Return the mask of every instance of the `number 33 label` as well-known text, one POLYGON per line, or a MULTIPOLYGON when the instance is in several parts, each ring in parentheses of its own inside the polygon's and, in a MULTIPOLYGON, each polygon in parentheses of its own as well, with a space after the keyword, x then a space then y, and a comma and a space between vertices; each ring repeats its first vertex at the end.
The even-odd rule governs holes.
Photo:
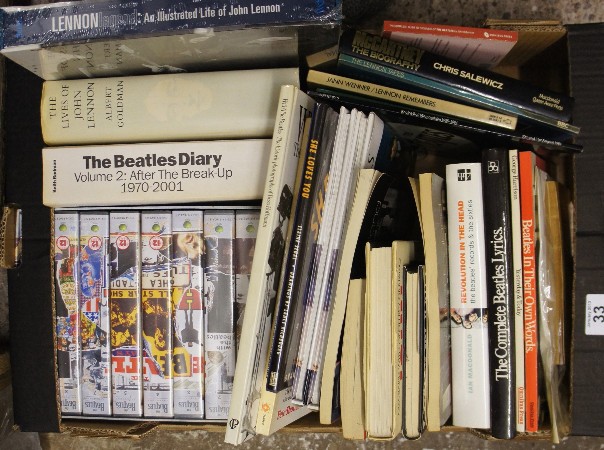
POLYGON ((586 296, 586 326, 585 333, 588 335, 604 335, 604 294, 590 294, 586 296))

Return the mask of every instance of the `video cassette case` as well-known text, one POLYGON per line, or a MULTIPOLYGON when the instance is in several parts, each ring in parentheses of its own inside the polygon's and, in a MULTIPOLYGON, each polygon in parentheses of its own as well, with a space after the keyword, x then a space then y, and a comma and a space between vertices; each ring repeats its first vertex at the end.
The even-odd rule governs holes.
POLYGON ((141 302, 140 279, 141 262, 140 249, 140 212, 110 212, 110 310, 111 332, 112 382, 113 416, 136 417, 142 416, 142 398, 141 317, 141 302))
POLYGON ((205 371, 204 336, 204 314, 203 303, 205 258, 203 228, 203 210, 173 210, 172 215, 173 241, 173 257, 172 261, 173 285, 172 293, 173 307, 173 370, 174 416, 181 418, 204 418, 204 375, 205 371))
POLYGON ((205 318, 206 332, 205 339, 206 367, 205 390, 206 419, 227 419, 228 415, 234 377, 236 353, 235 348, 234 295, 233 244, 235 214, 233 210, 206 210, 204 214, 204 229, 207 265, 205 271, 205 318))
POLYGON ((79 262, 79 295, 81 311, 81 336, 82 362, 81 367, 82 373, 81 386, 83 415, 110 416, 112 412, 111 389, 111 366, 109 334, 110 330, 108 252, 109 236, 109 214, 105 212, 91 212, 89 213, 80 213, 79 220, 80 247, 79 262))
POLYGON ((54 212, 54 293, 56 317, 56 345, 61 411, 62 415, 80 415, 82 411, 82 401, 80 386, 80 371, 81 359, 80 336, 80 314, 78 290, 78 283, 79 223, 78 214, 74 212, 64 213, 54 212))
POLYGON ((246 302, 250 278, 260 214, 259 211, 254 210, 250 211, 241 210, 237 210, 235 214, 234 266, 235 274, 235 295, 236 301, 235 306, 236 342, 236 347, 238 350, 241 335, 246 302))
POLYGON ((173 417, 172 372, 172 335, 171 262, 172 239, 171 212, 142 212, 141 217, 141 249, 142 259, 141 282, 142 305, 143 363, 143 413, 145 417, 173 417))

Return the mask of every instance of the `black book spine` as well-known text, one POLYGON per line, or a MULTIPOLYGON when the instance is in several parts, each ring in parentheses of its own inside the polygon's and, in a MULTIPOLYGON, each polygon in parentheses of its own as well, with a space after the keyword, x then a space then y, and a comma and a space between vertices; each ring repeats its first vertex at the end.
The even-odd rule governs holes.
POLYGON ((299 184, 298 196, 296 206, 290 217, 291 224, 288 244, 284 259, 277 296, 276 312, 273 321, 273 335, 268 363, 266 389, 271 392, 277 392, 291 385, 298 347, 293 335, 296 318, 300 319, 303 303, 299 295, 301 284, 308 274, 303 272, 305 258, 310 242, 313 207, 318 192, 329 169, 338 113, 325 103, 317 103, 314 110, 307 148, 304 155, 304 168, 301 173, 302 180, 299 184), (289 351, 290 346, 296 350, 289 351))
POLYGON ((490 377, 491 381, 491 432, 494 438, 509 439, 514 437, 516 432, 515 389, 515 378, 514 331, 513 280, 511 261, 512 255, 510 193, 508 158, 507 150, 500 148, 494 148, 483 151, 482 164, 484 207, 484 220, 486 241, 486 264, 488 309, 490 377))
POLYGON ((562 121, 568 122, 571 117, 573 101, 572 97, 538 87, 497 73, 482 69, 422 50, 416 47, 394 41, 384 37, 349 28, 340 38, 339 50, 341 54, 351 55, 399 71, 416 74, 434 81, 506 103, 526 110, 562 121))

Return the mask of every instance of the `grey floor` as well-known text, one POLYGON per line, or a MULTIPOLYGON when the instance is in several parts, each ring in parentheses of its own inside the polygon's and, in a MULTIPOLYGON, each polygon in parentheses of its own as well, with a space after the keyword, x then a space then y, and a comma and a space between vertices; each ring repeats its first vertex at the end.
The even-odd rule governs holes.
MULTIPOLYGON (((604 2, 600 0, 574 1, 556 0, 512 0, 508 1, 486 0, 398 0, 394 1, 344 0, 344 10, 349 21, 367 29, 379 30, 383 19, 457 24, 479 26, 485 18, 556 19, 566 24, 577 23, 604 22, 604 2)), ((418 441, 405 442, 401 440, 385 443, 370 442, 361 444, 343 440, 337 433, 297 432, 285 431, 268 438, 257 437, 240 447, 245 449, 268 448, 279 449, 302 448, 307 450, 320 449, 332 450, 362 448, 371 449, 376 448, 439 449, 507 449, 512 447, 519 450, 564 449, 587 449, 604 448, 604 438, 574 437, 565 438, 558 446, 546 441, 523 440, 514 442, 488 441, 464 432, 427 433, 418 441)), ((79 437, 62 434, 21 433, 12 429, 12 401, 10 385, 0 385, 0 450, 11 449, 71 449, 75 450, 98 449, 177 449, 210 448, 217 450, 231 447, 223 443, 223 433, 196 430, 184 431, 156 431, 137 439, 122 439, 91 437, 79 437)), ((6 275, 0 271, 0 350, 8 341, 8 316, 6 296, 6 275)), ((6 359, 6 355, 0 354, 0 368, 6 359)), ((0 379, 4 371, 0 369, 0 379)))

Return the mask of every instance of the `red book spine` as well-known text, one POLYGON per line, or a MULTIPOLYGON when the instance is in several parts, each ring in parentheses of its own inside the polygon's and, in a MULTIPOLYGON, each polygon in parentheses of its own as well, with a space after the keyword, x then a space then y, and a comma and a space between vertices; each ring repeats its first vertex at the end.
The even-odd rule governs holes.
POLYGON ((523 282, 524 307, 525 369, 526 415, 526 432, 534 432, 538 430, 539 403, 538 394, 538 340, 537 317, 537 287, 535 251, 535 226, 534 191, 533 182, 535 166, 535 155, 530 152, 519 152, 520 188, 522 248, 523 282))

